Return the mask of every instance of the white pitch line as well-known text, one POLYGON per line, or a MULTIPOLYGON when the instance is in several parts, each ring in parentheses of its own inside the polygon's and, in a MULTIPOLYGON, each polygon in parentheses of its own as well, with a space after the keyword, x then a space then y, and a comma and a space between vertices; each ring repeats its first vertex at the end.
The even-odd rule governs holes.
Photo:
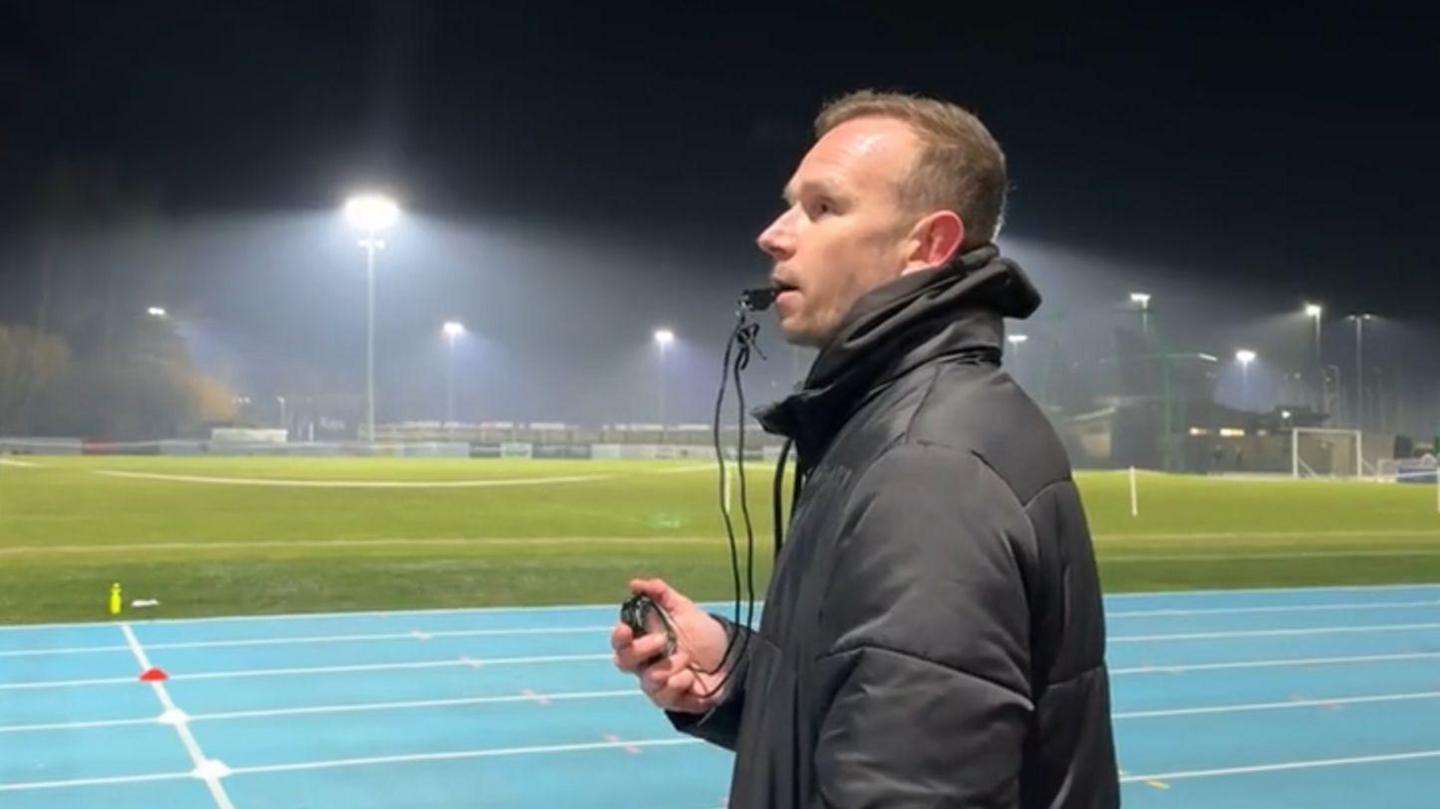
POLYGON ((225 540, 190 542, 170 542, 103 544, 31 545, 0 547, 0 555, 23 555, 29 553, 86 554, 168 550, 295 548, 341 548, 407 546, 469 546, 484 545, 529 546, 587 544, 699 545, 725 542, 722 537, 609 536, 542 537, 466 537, 339 539, 315 540, 225 540))
MULTIPOLYGON (((234 809, 234 806, 215 772, 216 763, 206 758, 190 730, 185 717, 172 700, 163 682, 154 680, 151 684, 157 697, 165 710, 163 716, 179 716, 173 725, 195 767, 194 774, 203 781, 219 809, 234 809)), ((120 627, 142 671, 150 669, 152 665, 129 624, 123 622, 120 627)))
POLYGON ((1440 691, 1421 692, 1296 700, 1258 703, 1120 712, 1112 712, 1112 718, 1119 720, 1236 713, 1345 705, 1440 699, 1440 691))
POLYGON ((1431 630, 1440 629, 1440 623, 1419 623, 1415 624, 1394 624, 1253 630, 1203 632, 1109 637, 1108 643, 1131 643, 1188 640, 1246 638, 1251 637, 1279 637, 1358 633, 1431 630))
POLYGON ((1314 558, 1378 558, 1401 557, 1425 557, 1440 556, 1440 549, 1417 549, 1411 550, 1377 549, 1372 550, 1338 551, 1304 551, 1261 553, 1246 552, 1201 554, 1188 554, 1098 555, 1097 560, 1101 563, 1120 563, 1124 564, 1193 561, 1215 561, 1242 562, 1248 560, 1280 560, 1314 558))
POLYGON ((23 461, 7 458, 0 458, 0 466, 5 466, 21 468, 42 468, 41 464, 33 462, 23 461))
POLYGON ((1196 540, 1298 539, 1333 538, 1365 538, 1372 537, 1395 538, 1421 538, 1440 537, 1440 530, 1430 529, 1334 529, 1314 531, 1226 531, 1204 532, 1178 532, 1094 534, 1092 539, 1099 542, 1177 540, 1187 541, 1196 540))
POLYGON ((1440 606, 1440 600, 1319 604, 1182 609, 1168 608, 1149 610, 1123 611, 1107 612, 1105 618, 1123 618, 1189 616, 1230 614, 1255 614, 1324 611, 1346 611, 1380 609, 1396 609, 1440 606))
POLYGON ((1317 586, 1204 589, 1161 591, 1142 591, 1104 594, 1105 600, 1122 600, 1142 598, 1222 598, 1235 594, 1251 594, 1270 595, 1282 593, 1361 592, 1379 592, 1399 590, 1440 590, 1440 583, 1423 582, 1371 585, 1323 585, 1317 586))
POLYGON ((575 744, 504 748, 491 748, 444 752, 327 760, 236 768, 234 774, 258 774, 401 763, 472 759, 480 758, 635 748, 693 745, 703 743, 700 739, 683 737, 639 740, 623 740, 575 744))
POLYGON ((1416 652, 1371 655, 1281 659, 1192 664, 1150 665, 1109 669, 1109 675, 1122 675, 1182 673, 1188 672, 1261 668, 1274 668, 1415 660, 1427 660, 1440 658, 1440 652, 1416 652))
POLYGON ((1324 768, 1342 766, 1440 758, 1440 750, 1426 750, 1414 752, 1313 760, 1176 772, 1125 776, 1119 780, 1126 783, 1151 780, 1166 781, 1247 774, 1304 769, 1324 768))
POLYGON ((450 480, 423 481, 344 480, 222 477, 120 471, 116 470, 93 470, 93 474, 113 477, 207 484, 274 487, 403 489, 424 488, 432 489, 449 488, 489 488, 589 482, 613 479, 619 474, 557 476, 534 478, 450 480))

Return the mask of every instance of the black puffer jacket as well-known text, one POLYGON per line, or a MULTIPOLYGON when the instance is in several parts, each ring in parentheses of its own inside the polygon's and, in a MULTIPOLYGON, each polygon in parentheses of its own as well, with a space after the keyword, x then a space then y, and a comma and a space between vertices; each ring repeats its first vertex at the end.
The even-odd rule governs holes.
POLYGON ((1040 297, 1017 266, 986 245, 939 269, 903 276, 859 300, 832 345, 821 352, 801 391, 761 414, 766 429, 794 439, 803 484, 756 632, 750 638, 725 700, 705 717, 670 715, 678 728, 736 751, 730 805, 747 809, 791 807, 1016 807, 1056 809, 1115 807, 1119 802, 1104 654, 1104 622, 1095 562, 1084 513, 1064 451, 1045 416, 1000 367, 1004 317, 1027 317, 1040 297))

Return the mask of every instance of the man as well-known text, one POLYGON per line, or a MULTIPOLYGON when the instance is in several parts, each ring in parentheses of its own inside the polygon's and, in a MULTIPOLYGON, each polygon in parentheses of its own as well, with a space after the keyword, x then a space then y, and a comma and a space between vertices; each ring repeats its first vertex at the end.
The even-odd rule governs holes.
POLYGON ((1036 807, 1071 809, 1118 806, 1099 583, 1085 517, 1062 447, 1045 417, 1000 367, 1005 317, 1027 318, 1040 300, 1021 270, 994 247, 1007 184, 1003 153, 979 121, 955 105, 918 97, 861 92, 826 106, 816 122, 817 139, 785 189, 786 210, 759 236, 758 245, 773 258, 779 326, 788 340, 821 349, 801 391, 761 414, 766 429, 792 438, 798 451, 800 493, 770 585, 761 624, 743 645, 745 652, 721 671, 730 626, 656 579, 631 582, 671 614, 679 646, 667 659, 661 633, 637 638, 622 624, 611 632, 616 664, 638 676, 644 690, 681 730, 734 750, 733 807, 1036 807))

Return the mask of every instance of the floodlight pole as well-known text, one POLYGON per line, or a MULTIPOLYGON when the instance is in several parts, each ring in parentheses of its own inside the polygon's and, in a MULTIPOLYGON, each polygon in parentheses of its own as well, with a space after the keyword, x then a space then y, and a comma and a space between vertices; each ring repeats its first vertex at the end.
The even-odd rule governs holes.
POLYGON ((657 342, 658 347, 657 382, 660 428, 660 438, 661 444, 665 444, 667 440, 665 384, 665 360, 667 341, 661 340, 657 342))
POLYGON ((457 333, 453 330, 447 330, 448 347, 447 358, 447 392, 446 425, 447 429, 454 423, 454 387, 455 365, 454 356, 457 333))
POLYGON ((1363 431, 1365 427, 1364 418, 1364 388, 1363 361, 1363 326, 1364 316, 1358 314, 1353 316, 1355 320, 1356 364, 1355 386, 1356 390, 1355 401, 1356 428, 1363 431))
POLYGON ((375 440, 375 393, 374 389, 375 301, 375 272, 376 252, 385 246, 372 232, 359 244, 366 249, 367 263, 367 384, 366 417, 367 439, 373 444, 375 440))

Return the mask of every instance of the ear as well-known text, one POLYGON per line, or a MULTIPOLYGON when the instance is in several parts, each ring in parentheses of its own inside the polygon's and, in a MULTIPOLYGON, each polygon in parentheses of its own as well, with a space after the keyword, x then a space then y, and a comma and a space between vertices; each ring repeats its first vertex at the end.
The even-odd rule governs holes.
POLYGON ((944 210, 931 213, 917 222, 906 239, 908 251, 902 275, 941 266, 952 259, 963 244, 965 232, 964 225, 959 215, 952 211, 944 210))

